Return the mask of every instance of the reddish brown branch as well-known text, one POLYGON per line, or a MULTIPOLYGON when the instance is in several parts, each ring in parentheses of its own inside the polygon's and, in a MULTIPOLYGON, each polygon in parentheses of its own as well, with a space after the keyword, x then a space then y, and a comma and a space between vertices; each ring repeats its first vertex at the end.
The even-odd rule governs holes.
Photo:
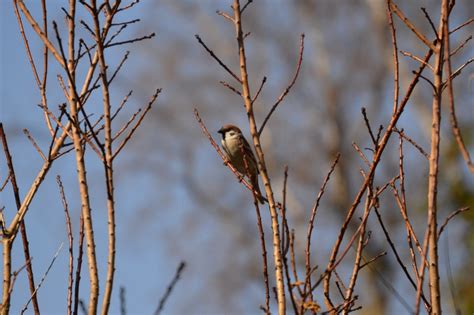
POLYGON ((464 207, 455 211, 449 215, 448 216, 445 220, 445 221, 441 226, 438 233, 438 238, 440 237, 442 232, 443 232, 445 228, 452 218, 453 218, 457 215, 463 212, 470 210, 470 208, 468 207, 464 207))
POLYGON ((74 283, 73 276, 73 263, 74 259, 73 252, 73 239, 72 228, 68 205, 63 186, 60 176, 58 175, 56 178, 65 214, 67 231, 69 244, 69 274, 68 278, 67 301, 67 305, 68 315, 72 315, 72 307, 73 281, 74 283))
POLYGON ((463 157, 471 173, 474 175, 474 164, 464 142, 461 131, 458 124, 455 108, 453 87, 452 84, 452 72, 451 61, 450 46, 448 18, 446 16, 446 21, 443 25, 442 32, 443 30, 444 44, 444 56, 447 73, 447 84, 449 104, 450 114, 450 119, 453 133, 456 141, 463 157))
POLYGON ((393 22, 393 14, 391 9, 390 0, 387 0, 387 16, 390 29, 391 33, 392 46, 392 50, 394 70, 394 88, 393 109, 393 113, 395 113, 398 107, 399 99, 399 92, 400 88, 399 79, 399 68, 398 47, 396 35, 396 29, 393 22))
MULTIPOLYGON (((303 58, 304 46, 304 41, 305 35, 301 33, 300 40, 300 46, 299 55, 296 67, 295 73, 292 79, 289 84, 278 98, 276 102, 274 104, 265 118, 258 132, 259 137, 260 136, 266 124, 277 107, 284 99, 287 95, 295 83, 297 79, 300 72, 302 62, 303 58)), ((254 101, 256 98, 255 96, 254 101)), ((263 82, 262 85, 263 87, 263 82)))
POLYGON ((391 9, 403 22, 426 46, 432 50, 435 50, 435 47, 432 42, 430 42, 423 34, 422 35, 418 29, 403 13, 393 1, 389 0, 391 7, 391 9))
MULTIPOLYGON (((23 248, 30 292, 34 311, 36 315, 40 314, 39 306, 35 292, 35 285, 33 268, 31 262, 30 250, 25 221, 23 219, 20 223, 20 232, 22 239, 23 248)), ((21 203, 20 194, 16 178, 12 157, 9 150, 7 139, 2 123, 0 123, 0 136, 9 173, 9 177, 15 200, 17 211, 19 211, 21 207, 21 203)), ((4 229, 3 220, 2 221, 2 226, 3 238, 10 238, 8 244, 4 244, 4 253, 7 252, 4 258, 10 259, 10 261, 5 263, 9 264, 10 268, 11 268, 11 256, 8 255, 8 246, 10 249, 16 234, 4 229)), ((4 276, 4 281, 3 294, 4 294, 2 304, 3 309, 8 313, 10 298, 9 288, 10 284, 4 282, 10 278, 9 276, 6 280, 4 276)), ((4 266, 6 273, 9 266, 4 266)))
POLYGON ((81 214, 80 218, 79 231, 78 254, 76 271, 75 280, 74 295, 74 299, 73 314, 76 315, 78 314, 78 306, 80 301, 79 296, 79 294, 81 275, 82 260, 83 254, 84 232, 84 222, 82 214, 81 214))
MULTIPOLYGON (((311 278, 309 275, 311 272, 311 243, 312 233, 314 225, 314 221, 319 207, 320 201, 325 191, 326 186, 330 179, 331 175, 334 171, 336 166, 339 161, 341 155, 342 154, 338 153, 327 174, 320 189, 313 207, 312 209, 307 231, 306 244, 305 252, 306 256, 306 279, 303 292, 306 297, 307 289, 312 287, 311 282, 311 278)), ((308 295, 311 301, 313 300, 312 290, 310 290, 308 295)), ((302 301, 305 302, 305 299, 302 301)))
POLYGON ((135 124, 125 138, 120 144, 113 155, 112 158, 113 160, 118 155, 123 148, 131 138, 138 127, 139 127, 146 115, 148 113, 155 101, 161 91, 161 89, 157 89, 148 104, 143 112, 135 124))
POLYGON ((240 83, 242 83, 242 81, 226 64, 218 57, 215 54, 202 40, 200 36, 196 34, 195 37, 198 41, 204 48, 219 64, 222 67, 235 79, 240 83))

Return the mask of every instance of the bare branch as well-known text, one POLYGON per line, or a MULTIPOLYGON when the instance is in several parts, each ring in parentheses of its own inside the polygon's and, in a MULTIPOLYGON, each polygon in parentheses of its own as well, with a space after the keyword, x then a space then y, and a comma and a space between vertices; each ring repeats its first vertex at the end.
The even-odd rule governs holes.
POLYGON ((299 55, 296 67, 295 73, 292 79, 289 84, 282 93, 274 104, 265 118, 258 132, 259 137, 260 136, 266 124, 277 107, 283 100, 287 95, 295 83, 300 71, 303 58, 304 45, 304 41, 305 35, 301 33, 300 40, 300 48, 299 55))
POLYGON ((450 53, 450 57, 451 57, 455 56, 467 43, 474 37, 471 35, 463 41, 459 46, 450 53))
POLYGON ((393 20, 393 14, 391 8, 390 1, 387 1, 387 18, 391 33, 392 46, 392 50, 394 70, 394 87, 393 110, 393 114, 397 111, 399 100, 399 92, 400 88, 399 77, 399 68, 398 47, 396 33, 396 29, 393 20))
POLYGON ((440 40, 439 39, 439 35, 436 28, 427 11, 426 8, 422 7, 421 9, 423 12, 425 16, 425 17, 428 21, 435 35, 436 39, 440 40))
POLYGON ((37 34, 48 48, 49 50, 53 55, 56 59, 60 66, 64 68, 66 65, 54 46, 49 40, 48 36, 41 30, 41 28, 38 24, 34 19, 31 14, 28 10, 23 2, 23 0, 15 0, 15 3, 18 4, 21 10, 27 19, 30 24, 33 28, 37 34))
POLYGON ((151 33, 151 34, 136 38, 119 42, 109 43, 104 46, 104 48, 109 48, 115 46, 127 44, 133 43, 144 40, 149 39, 150 39, 156 36, 156 34, 155 33, 151 33))
POLYGON ((74 299, 73 314, 77 315, 78 311, 78 306, 81 300, 79 298, 79 294, 81 275, 82 260, 83 254, 84 231, 84 222, 83 217, 81 212, 79 228, 78 255, 75 279, 74 295, 74 299))
POLYGON ((176 271, 176 273, 174 277, 168 286, 166 291, 165 293, 160 300, 157 310, 155 311, 155 315, 158 315, 162 312, 164 305, 169 297, 174 287, 179 280, 183 271, 186 266, 186 264, 183 260, 179 265, 176 271))
POLYGON ((453 87, 452 84, 453 76, 452 71, 450 50, 449 27, 447 22, 443 24, 444 46, 444 54, 445 64, 447 72, 447 76, 446 85, 448 90, 448 94, 450 113, 450 119, 453 133, 456 141, 461 152, 463 158, 472 174, 474 175, 474 163, 472 162, 470 154, 465 145, 461 131, 458 124, 455 108, 453 87))
POLYGON ((219 57, 217 57, 213 51, 207 47, 207 46, 202 40, 200 36, 196 34, 195 37, 198 41, 204 48, 219 64, 220 65, 235 79, 240 83, 242 83, 241 79, 231 70, 230 69, 219 57))
POLYGON ((474 18, 471 18, 469 19, 465 22, 460 25, 449 31, 449 34, 451 34, 470 24, 473 22, 474 22, 474 18))
POLYGON ((248 0, 247 2, 242 8, 240 12, 241 15, 245 10, 253 1, 254 0, 248 0))
POLYGON ((68 315, 72 315, 72 291, 74 279, 73 278, 73 238, 71 221, 68 208, 68 204, 66 198, 63 185, 59 174, 56 178, 65 214, 67 231, 69 244, 69 274, 67 294, 67 303, 68 315))
POLYGON ((403 130, 400 130, 396 128, 394 128, 395 133, 396 132, 402 137, 415 147, 426 159, 429 159, 429 156, 423 148, 416 142, 405 134, 403 130))
POLYGON ((63 246, 65 244, 62 242, 59 247, 52 259, 44 275, 38 284, 34 292, 21 311, 21 314, 25 314, 24 313, 27 309, 29 304, 36 295, 38 291, 41 287, 51 269, 63 246))
POLYGON ((364 119, 365 124, 368 130, 370 136, 374 145, 375 150, 377 150, 378 144, 376 139, 372 131, 369 120, 367 116, 366 109, 365 107, 362 107, 361 111, 364 119))
POLYGON ((432 42, 431 42, 422 34, 419 31, 413 24, 403 13, 394 2, 390 0, 391 9, 418 38, 429 48, 434 51, 435 47, 432 42))
POLYGON ((438 237, 440 237, 445 228, 451 219, 455 217, 457 215, 463 212, 470 210, 470 208, 468 207, 463 207, 453 212, 449 215, 448 216, 445 220, 445 221, 441 226, 438 233, 438 237))
POLYGON ((470 63, 474 62, 474 58, 470 58, 462 65, 456 70, 452 73, 451 78, 452 79, 453 79, 459 75, 465 67, 469 65, 470 63))
POLYGON ((116 159, 115 158, 123 148, 126 144, 129 141, 136 130, 142 122, 146 114, 148 113, 155 101, 161 91, 161 89, 157 89, 142 114, 134 125, 129 133, 125 138, 120 144, 116 150, 116 152, 112 154, 112 159, 116 159))
POLYGON ((426 62, 422 59, 417 56, 405 51, 401 50, 400 49, 400 53, 404 55, 405 56, 409 57, 421 63, 423 63, 433 71, 433 67, 428 63, 426 62))
POLYGON ((387 252, 385 251, 383 252, 382 252, 369 260, 364 262, 360 267, 360 269, 362 269, 368 265, 374 262, 378 259, 384 256, 386 256, 387 252))
POLYGON ((224 12, 219 10, 217 10, 216 13, 221 16, 229 20, 230 20, 231 23, 234 23, 234 19, 231 16, 224 12))
POLYGON ((226 87, 235 93, 240 96, 242 96, 241 92, 234 87, 228 83, 224 81, 220 81, 218 82, 222 84, 222 85, 226 87))
POLYGON ((260 94, 267 79, 266 76, 264 76, 261 83, 259 88, 257 92, 252 100, 252 105, 256 101, 260 94))
MULTIPOLYGON (((305 250, 306 258, 306 279, 303 292, 306 297, 307 289, 310 289, 309 293, 310 301, 314 300, 313 299, 311 287, 311 278, 309 275, 311 272, 311 257, 310 259, 311 251, 311 243, 312 233, 314 226, 314 221, 319 207, 320 201, 325 191, 326 186, 330 179, 331 175, 334 171, 336 166, 339 161, 341 155, 342 154, 338 153, 327 174, 320 189, 315 202, 311 211, 311 214, 307 229, 306 246, 305 250)), ((304 303, 305 299, 304 297, 303 301, 304 303)))
POLYGON ((127 51, 121 61, 114 73, 112 75, 110 79, 108 80, 108 84, 110 85, 122 67, 125 62, 128 58, 130 52, 128 51, 127 51))
POLYGON ((34 139, 31 135, 29 131, 27 129, 23 129, 24 134, 25 134, 37 151, 45 163, 47 160, 47 159, 43 153, 34 139))

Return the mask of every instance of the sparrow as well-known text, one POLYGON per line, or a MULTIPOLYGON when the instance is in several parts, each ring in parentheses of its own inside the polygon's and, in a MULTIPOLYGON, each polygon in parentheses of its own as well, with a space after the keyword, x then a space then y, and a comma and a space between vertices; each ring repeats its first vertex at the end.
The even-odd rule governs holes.
POLYGON ((256 193, 256 197, 261 204, 264 204, 264 199, 259 188, 258 177, 259 172, 256 159, 248 142, 243 135, 240 129, 236 126, 231 124, 226 124, 218 131, 222 136, 221 145, 227 157, 236 170, 241 174, 249 178, 254 190, 256 193))

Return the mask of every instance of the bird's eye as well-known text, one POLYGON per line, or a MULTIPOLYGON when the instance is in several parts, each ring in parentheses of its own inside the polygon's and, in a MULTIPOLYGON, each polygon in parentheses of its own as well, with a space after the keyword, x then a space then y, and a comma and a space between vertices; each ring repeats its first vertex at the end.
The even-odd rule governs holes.
POLYGON ((236 132, 233 131, 229 132, 230 137, 231 136, 234 136, 236 134, 234 133, 236 132))

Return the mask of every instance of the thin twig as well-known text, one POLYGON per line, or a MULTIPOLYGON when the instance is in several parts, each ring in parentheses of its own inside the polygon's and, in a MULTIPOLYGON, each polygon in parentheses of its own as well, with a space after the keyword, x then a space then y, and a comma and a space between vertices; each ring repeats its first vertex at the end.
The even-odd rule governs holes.
POLYGON ((254 204, 256 211, 257 219, 257 223, 260 239, 262 250, 262 254, 263 272, 265 287, 265 306, 264 308, 267 315, 271 314, 270 311, 270 300, 269 281, 268 270, 267 255, 264 232, 261 215, 260 213, 259 206, 257 198, 254 198, 254 204))
POLYGON ((445 220, 445 221, 441 226, 438 233, 438 237, 440 237, 442 232, 443 232, 445 228, 451 219, 455 217, 457 215, 463 212, 470 210, 470 208, 468 207, 463 207, 453 212, 449 215, 448 216, 445 220))
POLYGON ((450 50, 449 27, 447 22, 443 24, 444 50, 444 56, 447 73, 447 78, 446 82, 447 84, 448 94, 450 113, 450 120, 454 136, 460 150, 463 158, 472 174, 474 175, 474 163, 472 162, 470 154, 465 145, 463 138, 457 119, 455 108, 453 87, 452 84, 452 71, 450 50))
POLYGON ((113 81, 116 76, 122 67, 126 60, 127 60, 130 53, 130 51, 126 51, 125 55, 124 56, 120 62, 116 69, 108 81, 108 85, 110 85, 113 81))
POLYGON ((227 19, 232 23, 234 23, 234 19, 228 14, 222 11, 218 10, 217 9, 216 13, 221 16, 227 19))
POLYGON ((465 22, 460 25, 449 31, 449 34, 451 34, 470 24, 473 22, 474 22, 474 18, 471 18, 469 19, 465 22))
POLYGON ((134 121, 137 116, 141 111, 143 109, 139 108, 129 119, 122 127, 113 137, 113 141, 115 141, 122 133, 126 131, 130 124, 134 121))
POLYGON ((364 119, 365 124, 368 130, 370 136, 374 145, 375 150, 377 150, 377 148, 378 144, 376 139, 372 131, 365 107, 362 107, 361 111, 364 119))
POLYGON ((24 133, 33 145, 37 151, 40 155, 44 162, 48 161, 47 160, 46 156, 43 153, 34 139, 30 133, 27 129, 23 129, 23 131, 24 133))
POLYGON ((253 1, 254 0, 248 0, 247 2, 242 8, 240 12, 241 15, 245 10, 253 1))
POLYGON ((427 8, 421 7, 421 9, 423 12, 425 16, 425 17, 428 21, 435 35, 436 39, 440 40, 439 39, 439 35, 437 30, 426 9, 427 8))
POLYGON ((155 311, 155 315, 159 315, 163 309, 163 308, 173 289, 176 284, 180 278, 183 271, 186 266, 186 264, 183 260, 179 265, 177 269, 174 277, 168 286, 166 291, 164 295, 161 297, 157 310, 155 311))
POLYGON ((139 0, 135 0, 133 1, 129 4, 124 7, 120 8, 117 9, 116 13, 129 9, 141 1, 139 0))
POLYGON ((104 48, 109 48, 115 46, 127 44, 133 43, 144 40, 149 39, 150 39, 156 36, 156 34, 155 33, 151 33, 151 34, 136 38, 128 40, 117 42, 111 43, 104 46, 104 48))
POLYGON ((290 271, 287 254, 290 249, 291 238, 286 214, 287 196, 288 167, 286 164, 284 171, 284 177, 282 193, 282 204, 281 208, 282 216, 282 233, 281 231, 282 239, 282 256, 288 290, 290 295, 290 298, 295 314, 298 314, 298 309, 293 291, 294 287, 291 282, 290 271), (284 243, 286 239, 286 244, 284 243))
POLYGON ((395 133, 396 132, 402 137, 415 147, 426 159, 429 159, 429 156, 423 148, 416 142, 404 133, 403 130, 400 130, 396 128, 394 128, 395 133))
POLYGON ((421 34, 417 27, 415 27, 411 21, 407 18, 394 2, 390 0, 391 9, 418 38, 429 48, 434 51, 435 47, 433 43, 428 40, 423 34, 421 34))
MULTIPOLYGON (((385 226, 380 213, 377 207, 374 207, 375 212, 378 220, 391 249, 396 258, 398 264, 399 264, 410 283, 411 283, 416 290, 417 286, 407 269, 400 256, 392 240, 388 231, 385 226)), ((421 297, 423 298, 424 302, 428 304, 428 302, 424 295, 422 293, 421 297)))
POLYGON ((257 92, 252 100, 252 103, 253 105, 259 96, 267 79, 266 76, 264 76, 261 83, 259 88, 257 92))
POLYGON ((258 132, 259 137, 260 136, 266 124, 277 107, 283 100, 287 95, 295 83, 298 77, 303 59, 304 43, 305 34, 301 34, 300 39, 300 46, 299 55, 296 67, 295 73, 292 79, 288 85, 282 93, 274 104, 265 118, 258 132))
POLYGON ((473 36, 471 35, 465 39, 457 48, 450 52, 450 57, 452 57, 456 55, 471 39, 472 41, 473 36))
POLYGON ((369 161, 358 145, 354 142, 352 144, 353 148, 357 151, 359 155, 366 165, 370 167, 370 163, 369 161))
POLYGON ((56 178, 65 214, 67 231, 69 244, 69 275, 68 279, 67 300, 67 305, 68 315, 72 315, 72 301, 73 275, 73 263, 74 259, 73 254, 73 239, 72 228, 68 205, 65 194, 63 185, 59 174, 56 178))
POLYGON ((74 300, 73 315, 77 315, 78 311, 78 306, 82 300, 79 299, 79 294, 81 275, 82 260, 83 254, 84 231, 84 222, 83 217, 81 212, 79 228, 78 255, 75 279, 74 296, 74 300))
POLYGON ((459 75, 460 73, 461 75, 462 70, 471 63, 474 62, 474 58, 469 58, 464 64, 460 66, 452 73, 451 78, 452 79, 453 79, 459 75))
POLYGON ((382 252, 369 260, 365 261, 362 265, 361 263, 360 269, 362 269, 370 264, 374 262, 378 259, 384 256, 386 256, 387 252, 385 251, 382 252))
MULTIPOLYGON (((307 289, 312 288, 311 281, 311 277, 307 276, 311 273, 311 257, 310 259, 311 251, 311 242, 312 234, 314 226, 314 222, 321 199, 324 194, 326 186, 330 179, 331 175, 334 171, 336 166, 339 161, 341 155, 342 154, 338 153, 327 174, 319 191, 311 212, 310 220, 309 221, 307 230, 306 245, 305 251, 306 257, 306 279, 303 292, 306 296, 307 289)), ((311 302, 313 299, 312 290, 310 290, 309 295, 311 302)), ((303 303, 305 300, 303 298, 303 303)))
POLYGON ((417 56, 411 53, 401 50, 400 49, 400 53, 405 56, 409 57, 421 63, 423 63, 429 68, 433 71, 433 67, 428 63, 424 61, 424 60, 417 56))
MULTIPOLYGON (((24 221, 21 221, 20 226, 20 231, 22 238, 23 249, 26 265, 29 287, 32 298, 34 311, 36 315, 40 315, 39 307, 36 295, 34 294, 35 290, 34 275, 29 247, 26 225, 24 221)), ((0 136, 9 173, 9 177, 14 196, 17 209, 19 211, 21 207, 21 203, 20 194, 16 178, 12 157, 9 150, 7 139, 2 123, 0 123, 0 136)), ((9 272, 8 269, 11 269, 11 248, 15 234, 5 229, 4 223, 3 212, 2 213, 2 222, 1 224, 2 234, 4 238, 10 238, 4 245, 4 272, 9 272)), ((10 294, 8 291, 8 283, 11 278, 4 276, 4 279, 3 306, 7 313, 10 301, 10 294), (5 302, 7 305, 5 308, 5 302)))
POLYGON ((228 83, 224 81, 223 82, 222 80, 218 82, 221 83, 221 84, 229 89, 240 96, 242 96, 241 92, 228 83))
POLYGON ((52 267, 62 248, 64 244, 64 242, 62 242, 59 247, 52 259, 44 275, 38 284, 33 294, 27 302, 26 304, 21 311, 21 314, 25 314, 24 313, 27 309, 29 304, 32 300, 35 295, 36 295, 38 291, 41 287, 47 276, 52 267))
POLYGON ((390 4, 390 0, 387 3, 387 17, 389 25, 391 32, 392 46, 392 50, 394 70, 394 87, 393 110, 393 114, 397 111, 399 99, 399 92, 400 88, 399 79, 399 68, 398 47, 396 35, 396 30, 395 26, 393 22, 393 17, 392 10, 390 4))
POLYGON ((120 152, 131 138, 138 127, 139 127, 143 120, 146 114, 148 113, 155 101, 161 91, 161 89, 157 89, 146 107, 142 114, 137 121, 125 138, 120 144, 116 150, 113 154, 112 159, 116 159, 115 158, 120 152))
POLYGON ((126 315, 126 304, 125 291, 125 287, 121 285, 119 293, 120 305, 120 314, 122 315, 126 315))
POLYGON ((196 34, 195 37, 198 41, 213 58, 235 79, 240 83, 242 83, 241 79, 226 65, 225 64, 219 57, 217 57, 213 51, 207 47, 207 46, 202 40, 200 36, 196 34))

